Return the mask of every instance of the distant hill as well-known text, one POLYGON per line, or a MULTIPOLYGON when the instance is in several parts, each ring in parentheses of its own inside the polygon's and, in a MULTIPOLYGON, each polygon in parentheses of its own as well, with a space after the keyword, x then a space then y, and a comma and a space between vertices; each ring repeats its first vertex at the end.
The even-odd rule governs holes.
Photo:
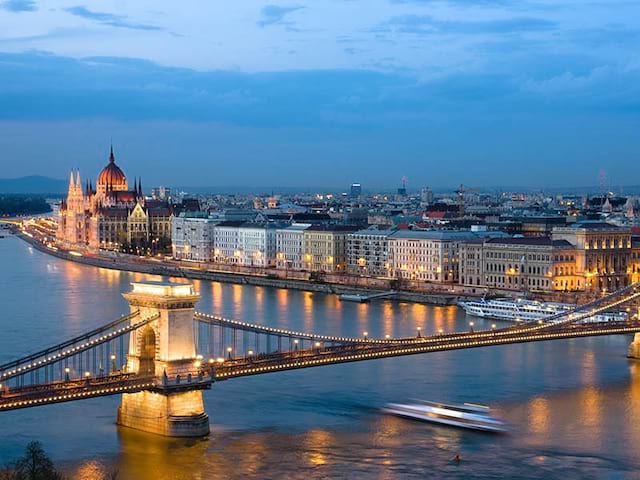
POLYGON ((0 179, 0 193, 27 194, 52 194, 61 195, 66 193, 68 184, 65 180, 57 179, 36 175, 10 179, 0 179))

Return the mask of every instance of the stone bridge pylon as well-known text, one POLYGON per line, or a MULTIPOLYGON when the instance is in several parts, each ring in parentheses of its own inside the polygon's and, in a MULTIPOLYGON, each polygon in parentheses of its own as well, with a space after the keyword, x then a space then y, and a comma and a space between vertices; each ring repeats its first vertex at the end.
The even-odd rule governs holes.
POLYGON ((194 325, 194 308, 200 297, 191 284, 164 282, 134 282, 132 291, 122 295, 129 301, 131 312, 139 311, 138 315, 130 321, 134 324, 157 314, 157 318, 146 325, 131 332, 127 360, 127 372, 155 378, 156 389, 123 394, 117 417, 117 424, 148 432, 175 437, 199 437, 209 434, 209 418, 204 410, 202 390, 191 386, 191 375, 197 362, 194 325), (172 379, 171 386, 167 386, 168 379, 172 379))

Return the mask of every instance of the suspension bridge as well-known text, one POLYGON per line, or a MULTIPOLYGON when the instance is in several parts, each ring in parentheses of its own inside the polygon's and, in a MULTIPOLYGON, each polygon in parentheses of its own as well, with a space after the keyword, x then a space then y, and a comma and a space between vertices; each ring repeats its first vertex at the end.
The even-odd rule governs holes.
MULTIPOLYGON (((640 333, 640 320, 635 312, 640 304, 640 284, 633 284, 568 312, 548 317, 543 321, 515 324, 506 328, 435 334, 398 338, 380 338, 333 336, 268 327, 194 311, 199 297, 192 285, 163 282, 133 283, 132 291, 124 294, 130 305, 130 313, 89 332, 0 366, 0 412, 110 395, 123 394, 118 413, 118 424, 169 436, 200 436, 209 433, 209 422, 202 400, 202 391, 210 388, 216 382, 240 377, 350 362, 443 351, 591 336, 640 333), (595 314, 625 310, 629 313, 624 320, 593 322, 595 314)), ((630 346, 630 356, 640 357, 640 334, 630 346)))

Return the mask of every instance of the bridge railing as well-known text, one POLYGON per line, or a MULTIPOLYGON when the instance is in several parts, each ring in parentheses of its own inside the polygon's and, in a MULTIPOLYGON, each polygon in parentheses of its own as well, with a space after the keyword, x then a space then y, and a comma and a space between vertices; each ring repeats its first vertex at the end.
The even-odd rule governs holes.
POLYGON ((0 370, 0 386, 15 388, 54 382, 118 372, 122 371, 128 350, 128 337, 131 332, 158 318, 160 314, 154 314, 135 323, 128 323, 137 316, 138 312, 133 313, 72 339, 3 365, 4 370, 0 370))

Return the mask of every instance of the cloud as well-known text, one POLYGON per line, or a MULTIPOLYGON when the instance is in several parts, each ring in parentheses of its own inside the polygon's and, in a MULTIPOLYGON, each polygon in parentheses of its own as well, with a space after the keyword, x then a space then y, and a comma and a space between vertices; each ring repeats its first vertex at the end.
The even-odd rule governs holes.
POLYGON ((139 30, 162 30, 162 28, 154 25, 131 22, 126 16, 117 15, 109 13, 92 11, 83 6, 75 6, 64 9, 69 13, 76 16, 91 20, 98 23, 114 27, 139 30))
POLYGON ((37 10, 36 4, 34 0, 7 0, 0 3, 0 8, 13 12, 28 12, 37 10))
POLYGON ((637 110, 640 103, 640 69, 623 69, 619 67, 600 67, 594 63, 571 69, 569 65, 578 63, 570 58, 544 58, 539 61, 547 67, 530 66, 529 71, 457 72, 426 80, 407 72, 379 72, 363 70, 332 70, 286 71, 267 73, 245 73, 234 71, 199 71, 161 66, 145 60, 101 57, 78 59, 33 52, 18 54, 0 53, 0 78, 6 79, 0 94, 0 118, 65 120, 100 117, 122 120, 164 120, 207 121, 262 128, 300 126, 321 128, 336 125, 358 128, 412 122, 435 115, 449 115, 463 111, 471 115, 494 115, 498 112, 528 112, 534 110, 552 115, 596 109, 613 114, 622 110, 637 110), (575 95, 566 95, 572 89, 581 92, 575 95))
POLYGON ((490 6, 505 6, 522 4, 520 1, 508 0, 392 0, 392 3, 399 4, 419 4, 417 5, 435 4, 439 3, 467 7, 490 6))
POLYGON ((377 31, 416 34, 424 35, 433 34, 504 34, 528 32, 550 31, 556 28, 556 24, 548 20, 537 18, 524 17, 505 19, 474 21, 461 21, 439 20, 427 15, 417 15, 413 14, 394 17, 378 26, 377 31))
POLYGON ((261 19, 256 23, 263 28, 272 25, 281 25, 292 26, 294 22, 289 22, 285 21, 285 17, 292 12, 305 8, 301 6, 283 7, 275 5, 266 5, 261 11, 261 19))

